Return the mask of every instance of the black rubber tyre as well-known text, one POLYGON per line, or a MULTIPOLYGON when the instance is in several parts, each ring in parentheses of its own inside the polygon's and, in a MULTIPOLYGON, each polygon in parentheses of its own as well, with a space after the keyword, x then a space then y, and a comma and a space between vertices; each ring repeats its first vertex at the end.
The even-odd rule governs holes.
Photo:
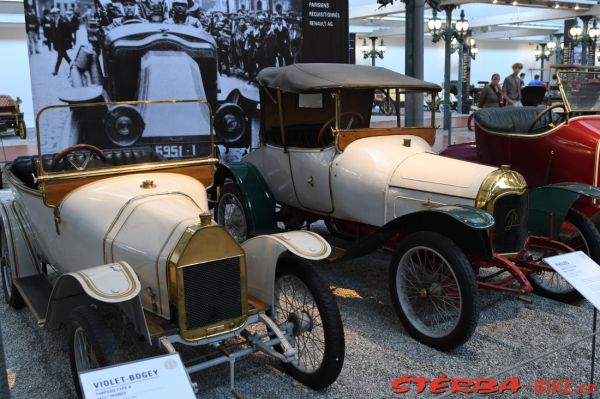
POLYGON ((0 223, 0 252, 1 250, 0 266, 2 277, 2 285, 4 293, 5 301, 7 304, 16 309, 20 309, 24 306, 24 302, 20 293, 13 283, 14 275, 12 269, 12 261, 8 246, 8 239, 6 235, 3 223, 0 223))
MULTIPOLYGON (((597 263, 600 263, 600 234, 594 225, 588 218, 578 211, 572 208, 568 213, 565 220, 570 225, 575 228, 578 234, 572 235, 561 234, 560 240, 571 247, 576 251, 580 250, 586 254, 597 263)), ((528 278, 536 294, 559 301, 567 303, 574 303, 578 302, 583 298, 577 290, 573 288, 559 292, 547 288, 543 286, 536 280, 536 276, 529 275, 528 278)), ((556 275, 563 283, 568 284, 560 276, 556 275)))
POLYGON ((445 236, 429 231, 424 231, 411 234, 401 241, 394 253, 390 264, 389 277, 390 289, 393 305, 400 320, 410 335, 420 342, 439 350, 451 350, 465 343, 472 335, 478 322, 479 314, 477 299, 478 291, 474 272, 466 257, 457 245, 445 236), (440 320, 446 325, 445 330, 440 332, 428 331, 440 320), (434 318, 433 312, 441 310, 453 313, 451 318, 446 314, 434 318), (425 311, 427 307, 431 312, 425 311))
POLYGON ((112 364, 116 347, 116 342, 112 332, 103 321, 98 312, 90 306, 81 306, 72 310, 70 314, 69 339, 69 350, 71 370, 74 384, 78 397, 83 398, 79 381, 78 372, 108 366, 112 364), (85 349, 85 354, 81 352, 85 349))
POLYGON ((240 189, 236 183, 229 182, 223 185, 217 205, 214 209, 214 218, 217 223, 221 225, 239 242, 243 242, 249 238, 248 214, 244 204, 244 199, 240 189))
POLYGON ((312 310, 307 329, 303 331, 299 323, 295 323, 293 346, 298 350, 298 364, 282 363, 285 372, 301 383, 315 390, 326 388, 336 380, 342 370, 345 350, 345 341, 341 318, 335 298, 312 265, 304 260, 285 255, 278 261, 275 285, 275 300, 276 306, 273 317, 278 325, 291 320, 299 320, 298 315, 308 316, 308 310, 312 310), (286 284, 289 288, 291 284, 295 284, 294 294, 300 295, 300 291, 304 291, 302 297, 305 302, 308 298, 311 303, 300 306, 298 301, 290 301, 287 294, 292 292, 285 289, 286 284), (309 357, 308 352, 311 343, 324 343, 324 347, 318 357, 309 357), (322 341, 310 340, 319 335, 322 341), (319 364, 307 364, 319 360, 319 364), (299 342, 304 343, 300 348, 299 342))

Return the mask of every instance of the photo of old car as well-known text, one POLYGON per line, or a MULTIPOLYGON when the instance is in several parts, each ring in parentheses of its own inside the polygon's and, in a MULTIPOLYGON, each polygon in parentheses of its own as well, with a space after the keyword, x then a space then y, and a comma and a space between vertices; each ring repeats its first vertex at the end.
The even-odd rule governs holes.
MULTIPOLYGON (((142 23, 137 19, 130 19, 126 24, 98 29, 100 47, 81 46, 70 69, 70 79, 72 88, 58 96, 61 100, 70 104, 84 102, 116 102, 134 99, 139 101, 166 99, 189 98, 205 99, 215 111, 216 140, 231 146, 249 135, 243 135, 249 128, 248 119, 240 106, 232 102, 217 104, 218 79, 217 66, 217 47, 213 37, 203 30, 189 25, 154 23, 142 23)), ((207 128, 211 122, 206 107, 186 110, 187 118, 169 116, 160 107, 150 108, 142 105, 138 107, 131 106, 99 107, 93 110, 72 108, 61 139, 62 147, 82 142, 105 148, 127 147, 133 145, 151 145, 155 151, 170 159, 194 157, 211 147, 210 137, 194 135, 190 120, 207 128), (180 136, 170 135, 170 126, 176 122, 180 136)))
MULTIPOLYGON (((598 187, 600 182, 598 172, 600 141, 599 135, 600 121, 598 114, 600 110, 600 71, 587 67, 566 66, 558 67, 558 86, 563 101, 549 107, 495 108, 482 109, 472 115, 470 125, 475 134, 475 142, 452 145, 441 153, 446 156, 478 162, 490 165, 506 164, 523 175, 531 187, 535 187, 564 182, 578 182, 598 187)), ((596 201, 588 197, 584 197, 574 203, 574 210, 588 217, 596 227, 600 226, 600 210, 596 201)))
POLYGON ((401 114, 399 100, 395 107, 396 116, 392 127, 371 127, 372 106, 375 90, 395 92, 395 99, 422 104, 425 95, 434 100, 440 86, 378 67, 332 64, 296 64, 288 67, 264 69, 257 77, 261 86, 261 144, 255 151, 217 173, 215 184, 220 190, 214 218, 229 230, 239 241, 282 224, 289 229, 297 229, 322 219, 332 234, 352 240, 353 244, 336 255, 338 261, 368 254, 381 246, 393 250, 389 271, 390 292, 395 309, 406 330, 420 342, 441 350, 455 348, 470 339, 478 320, 478 288, 514 293, 519 298, 532 291, 563 301, 575 301, 579 296, 573 288, 541 261, 543 257, 582 248, 597 258, 600 247, 600 235, 588 221, 570 208, 582 195, 600 199, 600 190, 586 185, 542 187, 530 193, 522 175, 506 166, 494 167, 458 160, 434 154, 435 126, 416 126, 401 114), (564 220, 578 227, 562 229, 564 220), (553 203, 545 202, 544 195, 553 195, 553 203))
MULTIPOLYGON (((229 364, 231 384, 233 390, 236 359, 259 351, 281 361, 285 372, 310 388, 321 389, 334 383, 343 367, 345 345, 342 323, 335 299, 311 262, 330 256, 330 245, 317 234, 305 231, 293 231, 258 236, 240 243, 212 219, 207 194, 219 166, 214 147, 194 158, 170 161, 149 147, 101 149, 89 144, 78 144, 55 154, 42 154, 40 140, 45 118, 68 107, 87 112, 97 108, 130 107, 138 109, 155 106, 176 115, 190 108, 204 106, 210 118, 209 102, 199 100, 165 101, 59 105, 47 107, 37 115, 38 154, 18 157, 3 167, 5 189, 0 206, 1 271, 5 301, 15 309, 27 305, 39 326, 51 329, 67 326, 72 373, 77 392, 81 395, 78 376, 80 372, 117 363, 115 337, 101 311, 109 310, 117 314, 110 320, 125 320, 131 331, 152 346, 174 354, 176 344, 208 351, 193 364, 186 364, 187 373, 195 373, 218 364, 229 364), (242 341, 236 350, 222 350, 221 345, 232 337, 242 341)), ((212 138, 210 127, 197 123, 197 132, 212 138)))
POLYGON ((14 134, 22 138, 26 138, 26 125, 23 118, 23 114, 20 110, 21 99, 17 97, 16 100, 7 95, 0 95, 0 134, 5 134, 7 133, 14 134))

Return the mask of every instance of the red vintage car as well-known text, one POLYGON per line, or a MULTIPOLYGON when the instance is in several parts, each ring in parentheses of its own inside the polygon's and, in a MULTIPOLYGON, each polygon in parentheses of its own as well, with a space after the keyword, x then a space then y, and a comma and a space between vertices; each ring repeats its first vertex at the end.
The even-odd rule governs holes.
MULTIPOLYGON (((600 69, 585 68, 569 66, 558 71, 558 83, 563 102, 547 107, 521 107, 487 108, 476 111, 469 120, 469 129, 474 126, 476 142, 453 145, 444 150, 441 155, 493 165, 507 165, 524 175, 529 187, 538 187, 561 182, 576 182, 589 184, 598 187, 600 183, 599 171, 600 151, 600 69)), ((600 227, 600 204, 595 200, 583 196, 575 204, 575 208, 592 220, 596 227, 600 227)))

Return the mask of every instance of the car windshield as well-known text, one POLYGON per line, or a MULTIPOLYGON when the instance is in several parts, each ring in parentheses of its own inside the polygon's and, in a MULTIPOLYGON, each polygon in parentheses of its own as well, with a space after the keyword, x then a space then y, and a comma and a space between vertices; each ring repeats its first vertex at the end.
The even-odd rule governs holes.
POLYGON ((108 103, 101 102, 93 103, 50 106, 40 111, 37 116, 38 138, 38 151, 41 157, 40 167, 42 174, 50 174, 78 172, 133 166, 142 164, 163 163, 171 161, 213 157, 212 115, 208 102, 200 100, 170 100, 168 101, 143 101, 108 103))
POLYGON ((571 71, 558 72, 563 91, 563 99, 572 111, 580 112, 583 111, 600 111, 600 71, 591 72, 571 71))

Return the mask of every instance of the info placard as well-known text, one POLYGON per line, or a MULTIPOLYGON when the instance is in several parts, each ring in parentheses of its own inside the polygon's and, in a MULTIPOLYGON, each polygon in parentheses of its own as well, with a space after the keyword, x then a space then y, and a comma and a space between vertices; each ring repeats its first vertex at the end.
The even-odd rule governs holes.
POLYGON ((163 399, 167 397, 182 399, 196 399, 187 373, 179 355, 175 353, 117 365, 109 367, 82 372, 79 376, 84 398, 89 399, 163 399))
POLYGON ((596 263, 583 252, 577 251, 547 258, 544 258, 545 262, 555 270, 589 301, 598 309, 600 309, 600 266, 596 263))

